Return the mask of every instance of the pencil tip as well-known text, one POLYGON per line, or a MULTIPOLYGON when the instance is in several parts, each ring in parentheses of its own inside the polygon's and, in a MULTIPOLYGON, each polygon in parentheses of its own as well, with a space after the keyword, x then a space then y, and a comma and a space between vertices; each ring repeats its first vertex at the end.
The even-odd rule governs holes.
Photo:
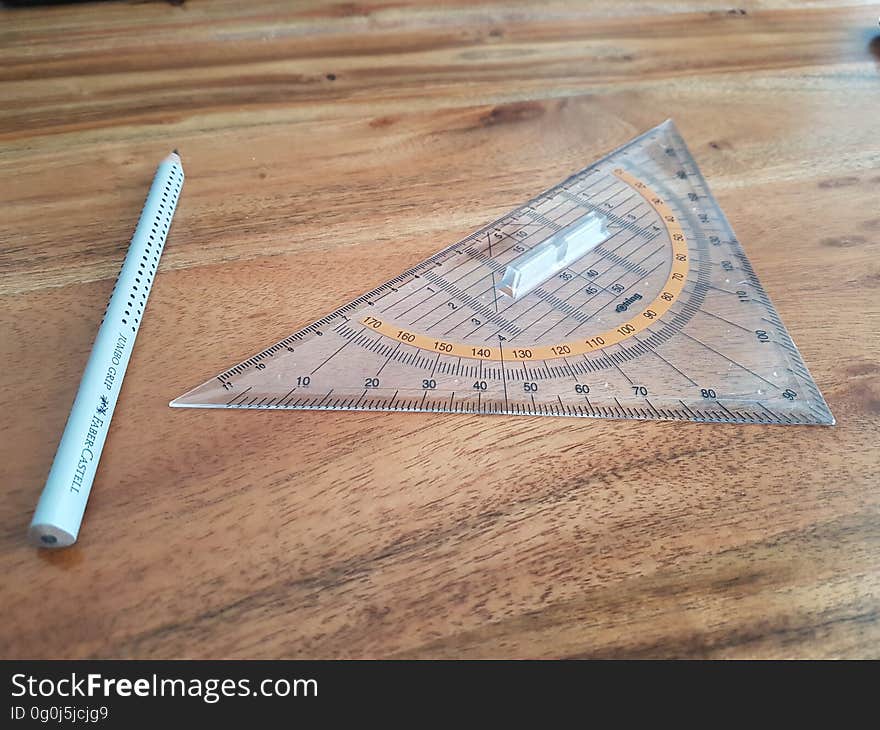
POLYGON ((179 152, 177 148, 174 148, 173 151, 173 153, 178 155, 179 157, 179 152))

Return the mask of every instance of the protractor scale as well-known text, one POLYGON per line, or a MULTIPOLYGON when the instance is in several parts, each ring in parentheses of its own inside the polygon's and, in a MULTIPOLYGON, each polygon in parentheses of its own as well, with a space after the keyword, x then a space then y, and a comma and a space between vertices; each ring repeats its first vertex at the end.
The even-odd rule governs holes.
POLYGON ((492 223, 386 283, 213 378, 170 403, 177 407, 415 411, 788 424, 833 424, 834 418, 672 121, 667 121, 492 223))

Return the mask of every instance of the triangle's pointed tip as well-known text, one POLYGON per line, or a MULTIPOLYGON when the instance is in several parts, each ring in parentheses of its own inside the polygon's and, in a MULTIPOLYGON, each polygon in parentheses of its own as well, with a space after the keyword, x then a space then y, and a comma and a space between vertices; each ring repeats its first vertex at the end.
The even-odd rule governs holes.
POLYGON ((804 417, 804 423, 822 426, 835 426, 837 422, 835 417, 828 406, 824 399, 820 399, 818 402, 814 402, 810 409, 809 415, 804 417))
POLYGON ((658 129, 668 129, 670 130, 681 139, 682 136, 673 118, 669 117, 670 118, 665 119, 662 123, 658 125, 658 129))
POLYGON ((817 417, 816 421, 818 425, 827 426, 833 426, 837 424, 836 419, 822 394, 819 394, 817 401, 815 404, 814 411, 818 411, 820 415, 817 417))
POLYGON ((210 399, 206 397, 206 392, 210 391, 211 380, 189 390, 180 395, 169 402, 168 406, 172 408, 187 408, 210 407, 217 407, 217 404, 211 403, 210 399))
POLYGON ((189 401, 185 399, 185 396, 182 397, 169 402, 169 407, 179 409, 207 409, 228 408, 228 406, 223 404, 203 402, 189 401))
POLYGON ((188 397, 191 396, 195 389, 188 391, 169 401, 168 406, 172 408, 178 408, 187 407, 192 404, 188 401, 188 397))

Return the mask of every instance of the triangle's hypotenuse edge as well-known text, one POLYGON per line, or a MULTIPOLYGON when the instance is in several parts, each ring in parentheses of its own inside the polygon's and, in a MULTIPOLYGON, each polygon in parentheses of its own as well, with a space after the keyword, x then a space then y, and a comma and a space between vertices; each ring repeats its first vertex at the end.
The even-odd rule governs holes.
POLYGON ((832 414, 673 122, 669 119, 471 235, 174 400, 174 407, 449 412, 784 424, 834 424, 832 414))

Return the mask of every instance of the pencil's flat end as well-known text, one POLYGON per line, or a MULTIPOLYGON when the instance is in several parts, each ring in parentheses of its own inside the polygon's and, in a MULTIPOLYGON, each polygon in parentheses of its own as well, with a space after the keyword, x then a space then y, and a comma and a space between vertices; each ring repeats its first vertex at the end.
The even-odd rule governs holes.
POLYGON ((56 525, 44 523, 36 523, 31 525, 28 534, 29 539, 32 544, 38 547, 47 548, 61 548, 71 546, 76 542, 77 536, 61 528, 56 525))

